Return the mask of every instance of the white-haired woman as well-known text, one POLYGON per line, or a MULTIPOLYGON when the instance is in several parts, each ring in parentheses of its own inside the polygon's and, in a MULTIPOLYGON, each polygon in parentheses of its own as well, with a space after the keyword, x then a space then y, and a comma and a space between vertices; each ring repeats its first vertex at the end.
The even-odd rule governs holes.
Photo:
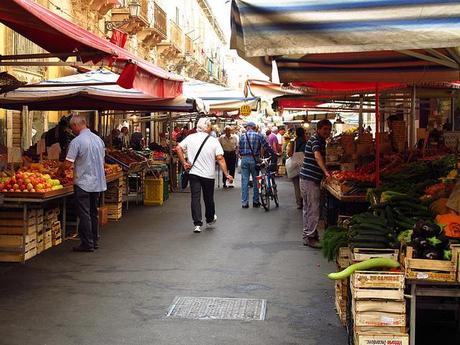
POLYGON ((189 171, 191 194, 191 210, 195 233, 201 232, 202 221, 201 198, 202 191, 205 205, 205 217, 208 226, 211 226, 216 222, 217 218, 215 211, 214 195, 215 175, 215 161, 217 160, 224 174, 230 182, 234 179, 228 172, 223 155, 224 153, 221 145, 218 140, 210 135, 212 128, 210 118, 200 118, 197 124, 197 132, 186 137, 177 147, 177 151, 179 159, 185 170, 189 171), (186 160, 184 152, 187 152, 187 156, 188 160, 186 160))

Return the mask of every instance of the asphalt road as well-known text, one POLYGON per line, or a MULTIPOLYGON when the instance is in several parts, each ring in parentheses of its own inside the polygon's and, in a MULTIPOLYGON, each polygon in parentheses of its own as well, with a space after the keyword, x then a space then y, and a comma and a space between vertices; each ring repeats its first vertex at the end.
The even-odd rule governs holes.
POLYGON ((68 241, 37 256, 23 265, 0 264, 0 344, 11 345, 43 344, 50 345, 116 345, 120 344, 191 345, 269 345, 343 345, 347 343, 345 330, 340 326, 334 310, 334 284, 326 278, 326 273, 335 269, 334 265, 325 261, 320 252, 301 245, 301 213, 295 207, 292 186, 288 179, 279 182, 281 207, 268 212, 255 208, 241 209, 240 189, 216 190, 217 215, 218 219, 215 229, 194 234, 189 208, 190 193, 173 193, 162 207, 133 207, 123 216, 122 221, 109 223, 102 231, 101 249, 93 253, 72 253, 71 248, 77 242, 68 241), (205 320, 171 319, 164 317, 175 296, 250 298, 267 300, 267 312, 265 321, 205 320))

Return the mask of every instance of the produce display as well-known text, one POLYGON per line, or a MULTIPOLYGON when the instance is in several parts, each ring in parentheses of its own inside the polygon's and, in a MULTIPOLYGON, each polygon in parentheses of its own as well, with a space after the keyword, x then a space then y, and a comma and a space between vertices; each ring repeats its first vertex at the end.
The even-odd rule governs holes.
POLYGON ((382 268, 399 268, 401 264, 397 261, 392 259, 386 258, 370 258, 372 259, 365 260, 361 262, 353 264, 349 266, 343 270, 339 272, 335 272, 328 274, 328 278, 335 280, 339 280, 346 279, 354 272, 358 270, 364 271, 373 269, 382 268))
POLYGON ((146 158, 142 156, 135 153, 134 151, 130 150, 125 151, 115 150, 109 150, 111 151, 107 151, 106 158, 110 161, 114 161, 128 167, 132 164, 138 163, 142 163, 146 161, 146 158))
POLYGON ((13 175, 9 177, 5 177, 6 173, 2 173, 3 178, 0 178, 0 192, 38 192, 40 193, 47 192, 54 190, 58 190, 64 187, 58 179, 54 179, 48 174, 44 174, 27 171, 18 171, 13 175))

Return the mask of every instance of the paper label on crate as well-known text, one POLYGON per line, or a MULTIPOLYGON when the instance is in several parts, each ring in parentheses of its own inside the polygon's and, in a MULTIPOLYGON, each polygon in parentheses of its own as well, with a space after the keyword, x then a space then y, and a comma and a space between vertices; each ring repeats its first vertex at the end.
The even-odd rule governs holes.
POLYGON ((429 277, 428 273, 427 273, 419 272, 421 273, 417 273, 416 278, 419 279, 428 279, 429 277))
POLYGON ((395 323, 395 319, 391 317, 383 316, 382 315, 380 319, 383 324, 389 325, 393 325, 395 323))

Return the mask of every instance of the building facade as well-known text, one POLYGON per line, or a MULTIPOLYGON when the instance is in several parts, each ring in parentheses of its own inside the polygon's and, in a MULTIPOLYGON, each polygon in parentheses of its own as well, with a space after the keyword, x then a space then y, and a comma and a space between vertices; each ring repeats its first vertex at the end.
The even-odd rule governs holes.
MULTIPOLYGON (((72 22, 101 37, 110 38, 115 30, 120 30, 128 34, 125 48, 137 55, 169 71, 191 78, 226 85, 227 77, 224 67, 224 58, 228 51, 228 43, 218 22, 206 0, 35 0, 36 2, 72 22)), ((40 138, 41 134, 56 124, 61 116, 61 112, 18 112, 0 109, 0 144, 9 147, 26 147, 40 138), (33 128, 34 136, 22 134, 25 128, 33 128)), ((74 69, 67 67, 39 66, 0 66, 0 72, 7 72, 21 81, 29 83, 55 78, 75 73, 74 69)), ((0 54, 7 55, 41 53, 42 49, 0 23, 0 54)))

